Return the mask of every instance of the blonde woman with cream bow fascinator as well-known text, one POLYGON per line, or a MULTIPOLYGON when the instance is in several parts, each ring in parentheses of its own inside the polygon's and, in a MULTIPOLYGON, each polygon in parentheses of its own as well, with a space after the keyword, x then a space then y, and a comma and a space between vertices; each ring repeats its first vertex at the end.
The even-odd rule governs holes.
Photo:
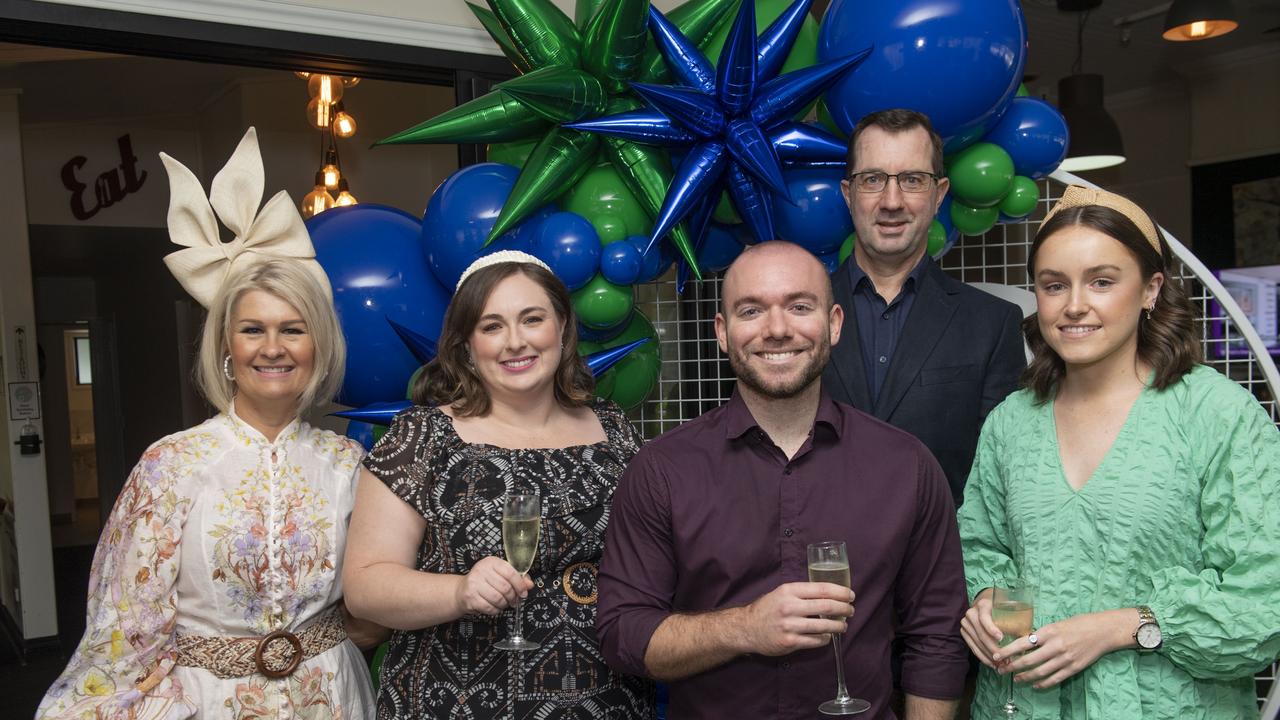
POLYGON ((363 450, 353 441, 309 425, 300 416, 332 398, 343 375, 345 348, 326 279, 296 208, 283 190, 258 211, 263 191, 263 165, 252 127, 213 181, 208 201, 196 177, 178 161, 161 154, 172 185, 169 224, 173 242, 185 247, 165 259, 182 286, 207 309, 196 382, 219 413, 200 425, 162 439, 147 450, 125 484, 99 541, 90 577, 86 631, 72 659, 39 706, 38 718, 120 718, 251 717, 360 718, 373 716, 372 690, 367 667, 357 645, 371 647, 381 641, 382 628, 351 618, 341 600, 341 563, 363 450), (220 241, 215 213, 236 236, 230 243, 220 241))

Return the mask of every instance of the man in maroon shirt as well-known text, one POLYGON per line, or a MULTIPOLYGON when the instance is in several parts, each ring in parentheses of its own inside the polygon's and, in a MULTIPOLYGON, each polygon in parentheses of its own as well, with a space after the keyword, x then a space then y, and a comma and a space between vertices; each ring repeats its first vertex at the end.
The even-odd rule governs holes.
POLYGON ((894 719, 888 703, 891 688, 890 645, 895 636, 903 641, 902 681, 908 720, 952 719, 969 662, 958 626, 967 604, 954 507, 945 476, 926 448, 914 437, 826 396, 819 380, 844 319, 822 265, 805 250, 786 242, 769 242, 749 248, 731 267, 723 284, 723 306, 715 321, 718 340, 739 381, 730 402, 652 441, 632 460, 616 492, 599 575, 598 637, 605 656, 616 668, 670 683, 670 718, 812 718, 837 689, 829 633, 837 631, 850 693, 872 703, 866 718, 894 719), (829 540, 848 543, 853 591, 834 584, 807 582, 807 544, 829 540))

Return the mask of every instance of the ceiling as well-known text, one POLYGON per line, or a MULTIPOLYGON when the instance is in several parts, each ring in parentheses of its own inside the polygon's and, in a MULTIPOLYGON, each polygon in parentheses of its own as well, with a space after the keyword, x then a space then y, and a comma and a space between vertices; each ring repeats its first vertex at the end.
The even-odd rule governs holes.
MULTIPOLYGON (((1107 0, 1087 14, 1083 34, 1083 71, 1104 74, 1108 95, 1174 82, 1196 66, 1248 52, 1280 52, 1280 0, 1235 0, 1240 27, 1226 36, 1199 42, 1172 43, 1162 39, 1163 14, 1132 25, 1128 42, 1122 42, 1121 30, 1112 24, 1116 18, 1131 15, 1160 4, 1160 0, 1107 0)), ((21 85, 38 65, 41 82, 67 73, 66 81, 83 74, 84 60, 100 61, 94 64, 115 77, 136 78, 145 65, 149 87, 131 93, 105 83, 99 99, 52 94, 45 98, 46 108, 30 107, 31 96, 24 103, 24 114, 32 111, 55 116, 118 103, 129 103, 136 113, 153 102, 173 108, 174 98, 167 93, 155 93, 155 87, 167 84, 154 75, 168 66, 189 100, 196 101, 234 78, 260 74, 265 71, 176 61, 155 61, 69 49, 0 43, 0 85, 21 85)), ((1059 12, 1054 0, 1022 0, 1029 36, 1029 55, 1026 68, 1026 83, 1032 95, 1056 97, 1057 80, 1071 73, 1081 13, 1059 12)), ((813 12, 822 13, 830 0, 815 0, 813 12)), ((899 0, 864 0, 893 3, 899 0)))
MULTIPOLYGON (((1235 0, 1239 28, 1225 36, 1197 42, 1171 42, 1163 39, 1163 13, 1132 25, 1130 41, 1122 42, 1120 29, 1113 24, 1114 20, 1161 5, 1160 0, 1105 0, 1100 6, 1087 14, 1083 36, 1083 71, 1104 74, 1107 95, 1170 83, 1195 67, 1219 58, 1257 51, 1280 52, 1280 0, 1235 0)), ((1023 0, 1023 9, 1028 24, 1029 52, 1026 73, 1033 78, 1027 85, 1033 94, 1056 96, 1057 80, 1071 73, 1076 51, 1077 31, 1082 14, 1059 12, 1053 0, 1023 0)))
MULTIPOLYGON (((1083 72, 1102 73, 1105 77, 1105 91, 1111 94, 1164 84, 1178 79, 1181 73, 1214 57, 1265 49, 1280 53, 1280 0, 1234 0, 1239 26, 1235 31, 1219 38, 1196 42, 1171 42, 1163 40, 1163 13, 1133 25, 1128 43, 1121 42, 1121 31, 1112 21, 1164 4, 1168 0, 1103 0, 1100 6, 1086 14, 1083 37, 1083 72)), ((1021 0, 1028 27, 1029 55, 1025 72, 1029 91, 1034 95, 1056 97, 1057 80, 1070 74, 1077 50, 1077 35, 1081 13, 1059 12, 1055 0, 1021 0)), ((831 0, 815 0, 813 11, 821 15, 831 0)), ((857 0, 869 2, 896 2, 900 0, 857 0)))

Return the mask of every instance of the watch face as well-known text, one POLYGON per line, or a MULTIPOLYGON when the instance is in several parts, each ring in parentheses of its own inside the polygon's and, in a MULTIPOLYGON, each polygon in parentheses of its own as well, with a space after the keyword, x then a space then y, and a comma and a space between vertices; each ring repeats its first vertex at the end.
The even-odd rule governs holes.
POLYGON ((1137 631, 1136 640, 1140 647, 1147 649, 1154 649, 1158 647, 1162 644, 1162 634, 1159 625, 1152 623, 1148 623, 1140 626, 1137 631))

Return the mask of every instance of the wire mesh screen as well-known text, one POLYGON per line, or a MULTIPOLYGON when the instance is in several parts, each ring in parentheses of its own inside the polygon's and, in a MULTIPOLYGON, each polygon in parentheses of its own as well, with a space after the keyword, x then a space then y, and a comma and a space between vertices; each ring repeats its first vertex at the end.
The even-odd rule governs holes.
MULTIPOLYGON (((637 286, 637 308, 653 322, 661 343, 662 371, 656 388, 647 401, 630 413, 633 421, 646 438, 652 438, 725 402, 733 390, 733 376, 715 338, 713 319, 720 300, 720 276, 711 276, 701 283, 690 280, 683 294, 677 294, 674 270, 658 282, 637 286)), ((1034 212, 1022 221, 998 225, 983 236, 963 237, 939 260, 942 269, 964 282, 984 282, 1031 289, 1025 266, 1032 239, 1049 207, 1060 198, 1065 186, 1048 178, 1042 182, 1042 198, 1034 212)), ((1275 388, 1269 387, 1259 360, 1239 339, 1239 332, 1218 301, 1182 260, 1174 259, 1172 275, 1186 287, 1199 313, 1198 325, 1203 343, 1205 362, 1244 386, 1260 401, 1274 422, 1280 423, 1275 388)), ((1259 703, 1265 698, 1280 671, 1279 662, 1257 676, 1259 703)))

